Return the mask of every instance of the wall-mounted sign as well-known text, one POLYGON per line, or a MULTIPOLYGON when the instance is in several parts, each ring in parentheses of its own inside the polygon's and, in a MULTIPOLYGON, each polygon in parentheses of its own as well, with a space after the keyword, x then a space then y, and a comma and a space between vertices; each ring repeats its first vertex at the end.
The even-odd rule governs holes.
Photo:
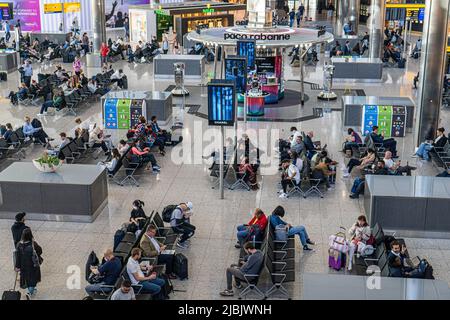
POLYGON ((58 13, 62 13, 63 11, 63 4, 61 3, 46 3, 48 4, 44 4, 44 12, 45 14, 58 13))
POLYGON ((158 9, 154 11, 156 12, 155 13, 159 15, 161 15, 170 16, 170 12, 168 10, 162 9, 158 9))
POLYGON ((215 9, 211 8, 205 8, 207 9, 203 9, 202 12, 205 13, 214 13, 215 11, 215 9))
POLYGON ((14 15, 13 14, 13 3, 0 3, 0 20, 9 20, 13 19, 14 15))
POLYGON ((64 3, 64 12, 67 13, 77 13, 81 11, 81 4, 78 2, 73 2, 69 3, 64 3))
POLYGON ((406 113, 406 106, 391 106, 369 105, 363 105, 362 131, 363 135, 371 134, 373 126, 378 126, 380 134, 383 134, 385 138, 394 137, 405 137, 406 113))

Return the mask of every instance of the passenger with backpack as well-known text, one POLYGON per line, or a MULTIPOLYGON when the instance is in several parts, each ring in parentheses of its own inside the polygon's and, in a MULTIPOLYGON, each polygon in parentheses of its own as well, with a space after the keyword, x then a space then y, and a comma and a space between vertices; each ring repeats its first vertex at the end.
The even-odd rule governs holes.
POLYGON ((357 250, 360 254, 364 248, 369 245, 373 245, 373 239, 371 242, 371 230, 364 215, 360 215, 354 225, 350 228, 348 232, 350 236, 349 254, 348 261, 348 270, 351 271, 352 269, 352 264, 354 254, 357 250))
POLYGON ((174 205, 168 206, 163 210, 162 217, 165 222, 169 223, 175 233, 182 235, 176 245, 181 248, 187 248, 187 244, 186 241, 194 235, 196 227, 190 223, 190 218, 193 214, 192 212, 193 206, 192 202, 186 202, 178 205, 174 205))

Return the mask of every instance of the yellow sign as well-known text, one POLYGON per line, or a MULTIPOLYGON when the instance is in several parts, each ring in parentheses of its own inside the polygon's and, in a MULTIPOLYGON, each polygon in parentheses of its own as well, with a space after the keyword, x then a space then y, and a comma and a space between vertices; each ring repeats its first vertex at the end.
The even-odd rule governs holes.
POLYGON ((44 4, 44 13, 62 13, 63 11, 63 7, 62 3, 50 3, 48 4, 44 4))
POLYGON ((425 4, 386 4, 386 8, 399 8, 416 9, 425 8, 425 4))
POLYGON ((75 2, 71 3, 64 3, 64 12, 67 13, 76 13, 81 11, 81 4, 78 2, 75 2))

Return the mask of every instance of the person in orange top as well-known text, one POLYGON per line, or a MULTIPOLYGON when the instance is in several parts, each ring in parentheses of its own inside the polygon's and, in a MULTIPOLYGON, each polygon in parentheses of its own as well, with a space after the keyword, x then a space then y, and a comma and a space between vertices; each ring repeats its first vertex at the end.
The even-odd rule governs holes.
POLYGON ((235 247, 240 248, 246 240, 250 237, 254 235, 256 238, 263 233, 267 225, 268 221, 266 216, 262 210, 256 207, 254 214, 252 218, 247 224, 237 226, 237 235, 238 241, 235 247))

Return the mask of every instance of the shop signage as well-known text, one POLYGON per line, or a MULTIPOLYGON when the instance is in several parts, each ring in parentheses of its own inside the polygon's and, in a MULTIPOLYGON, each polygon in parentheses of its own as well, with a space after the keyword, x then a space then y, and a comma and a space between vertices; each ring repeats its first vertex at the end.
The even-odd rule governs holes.
POLYGON ((205 13, 214 13, 215 11, 215 9, 211 8, 206 8, 208 9, 203 9, 202 12, 205 13))
POLYGON ((76 13, 81 12, 81 6, 80 2, 73 2, 69 3, 64 3, 64 12, 67 13, 76 13))
POLYGON ((44 4, 44 12, 45 14, 52 13, 62 13, 63 11, 63 4, 61 3, 50 3, 48 4, 44 4))
POLYGON ((233 39, 240 40, 252 40, 273 41, 282 41, 291 39, 289 34, 262 34, 264 33, 256 34, 248 34, 228 33, 224 33, 224 40, 229 40, 227 39, 235 40, 233 39))
POLYGON ((154 11, 156 12, 155 13, 159 15, 163 15, 170 16, 170 12, 167 10, 162 9, 158 9, 154 11))
POLYGON ((248 25, 248 20, 244 20, 240 21, 235 21, 235 25, 244 26, 248 25))

